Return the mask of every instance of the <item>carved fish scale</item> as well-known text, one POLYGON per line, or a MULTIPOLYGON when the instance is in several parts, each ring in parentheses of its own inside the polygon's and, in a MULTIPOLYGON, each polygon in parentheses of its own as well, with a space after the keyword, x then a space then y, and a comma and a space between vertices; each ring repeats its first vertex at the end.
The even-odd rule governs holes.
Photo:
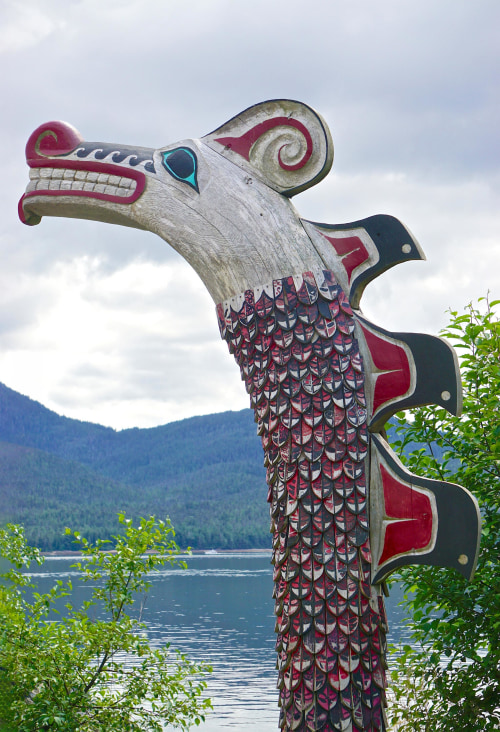
POLYGON ((441 339, 421 334, 388 332, 366 320, 358 306, 366 284, 396 264, 425 258, 413 236, 398 219, 382 215, 334 226, 300 219, 289 198, 319 182, 329 171, 334 157, 331 136, 322 118, 307 105, 288 100, 273 100, 251 107, 199 140, 186 140, 157 150, 85 141, 74 128, 64 122, 49 122, 35 130, 25 146, 31 181, 19 204, 20 219, 31 226, 47 215, 87 218, 154 231, 176 249, 197 271, 217 305, 220 331, 240 367, 263 443, 271 512, 280 722, 282 730, 355 732, 384 731, 386 621, 380 583, 399 566, 418 563, 453 567, 470 579, 476 565, 480 532, 480 517, 476 500, 461 486, 411 475, 397 459, 383 437, 384 424, 398 410, 432 402, 458 414, 462 398, 455 352, 441 339))
POLYGON ((275 599, 281 726, 292 730, 382 729, 385 676, 385 616, 382 598, 372 587, 367 485, 367 460, 369 440, 363 366, 356 337, 353 313, 346 296, 331 271, 322 271, 276 280, 256 293, 252 289, 218 307, 219 328, 238 364, 248 391, 264 449, 272 520, 275 599))

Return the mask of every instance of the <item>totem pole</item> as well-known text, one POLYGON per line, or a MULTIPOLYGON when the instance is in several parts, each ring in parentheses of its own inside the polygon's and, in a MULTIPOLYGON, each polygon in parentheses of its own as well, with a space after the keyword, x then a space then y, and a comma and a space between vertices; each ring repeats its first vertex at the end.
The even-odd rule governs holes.
POLYGON ((414 476, 403 467, 384 439, 384 425, 395 411, 433 402, 457 414, 462 395, 454 350, 442 339, 426 335, 387 332, 364 318, 359 307, 362 294, 369 281, 400 262, 424 258, 416 240, 399 220, 385 214, 335 226, 300 219, 289 198, 319 182, 330 170, 334 153, 326 122, 307 105, 288 100, 275 100, 252 106, 200 140, 187 140, 155 150, 83 140, 75 129, 64 122, 49 122, 33 132, 25 149, 31 180, 18 208, 22 222, 33 226, 45 215, 86 218, 154 231, 176 249, 196 270, 215 301, 221 334, 240 367, 263 445, 269 490, 273 554, 280 725, 283 730, 338 731, 384 730, 386 621, 381 586, 395 567, 418 563, 453 567, 470 579, 476 563, 481 528, 476 500, 461 486, 414 476))

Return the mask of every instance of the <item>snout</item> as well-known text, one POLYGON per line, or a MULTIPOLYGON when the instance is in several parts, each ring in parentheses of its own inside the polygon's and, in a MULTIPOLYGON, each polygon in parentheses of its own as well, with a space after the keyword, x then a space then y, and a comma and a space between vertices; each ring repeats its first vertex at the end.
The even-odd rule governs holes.
POLYGON ((57 156, 66 155, 72 152, 83 142, 83 138, 79 132, 71 125, 65 122, 59 121, 52 121, 39 126, 29 137, 26 147, 26 158, 28 165, 39 165, 48 158, 57 156))
POLYGON ((39 224, 43 214, 58 215, 57 203, 66 207, 70 204, 86 204, 85 198, 124 205, 131 204, 141 196, 146 184, 145 173, 154 174, 153 150, 148 148, 135 148, 128 146, 97 142, 86 142, 78 131, 67 122, 53 121, 39 126, 30 136, 26 146, 26 158, 30 171, 30 182, 18 205, 19 216, 22 222, 29 225, 39 224))

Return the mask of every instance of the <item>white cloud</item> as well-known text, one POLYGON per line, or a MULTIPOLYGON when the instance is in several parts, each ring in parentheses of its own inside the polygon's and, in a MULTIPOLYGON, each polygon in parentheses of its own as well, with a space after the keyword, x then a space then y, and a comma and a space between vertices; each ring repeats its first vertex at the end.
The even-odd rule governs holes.
POLYGON ((386 273, 368 288, 362 304, 367 316, 387 329, 435 332, 445 323, 447 306, 456 309, 490 289, 495 298, 500 294, 500 249, 498 231, 498 74, 500 10, 497 0, 421 0, 340 1, 256 0, 248 4, 226 0, 195 0, 189 3, 158 0, 27 0, 3 3, 0 12, 0 44, 3 154, 0 205, 0 381, 66 414, 117 426, 152 425, 194 414, 246 406, 248 402, 237 368, 219 340, 212 303, 196 276, 164 242, 145 232, 84 221, 47 219, 33 229, 21 226, 16 215, 17 202, 28 179, 22 151, 32 129, 48 119, 67 119, 89 139, 155 146, 206 133, 250 104, 272 97, 295 97, 315 106, 330 124, 336 149, 333 173, 318 186, 294 200, 302 217, 334 224, 386 212, 404 220, 420 242, 429 261, 409 264, 386 273))
POLYGON ((159 264, 138 260, 109 273, 100 258, 80 257, 72 261, 55 263, 54 269, 39 277, 25 276, 20 293, 14 288, 3 296, 2 313, 16 312, 17 323, 6 323, 0 360, 2 379, 12 388, 28 394, 58 412, 115 426, 146 426, 181 418, 187 402, 196 414, 209 413, 235 405, 248 406, 248 400, 239 383, 239 375, 219 338, 213 303, 195 274, 182 262, 159 264), (32 296, 25 302, 27 291, 32 296), (19 301, 23 307, 17 311, 19 301))
POLYGON ((39 5, 40 3, 27 0, 20 3, 15 0, 4 0, 0 13, 0 54, 8 52, 20 52, 37 45, 56 31, 64 31, 66 25, 61 16, 57 17, 39 5))

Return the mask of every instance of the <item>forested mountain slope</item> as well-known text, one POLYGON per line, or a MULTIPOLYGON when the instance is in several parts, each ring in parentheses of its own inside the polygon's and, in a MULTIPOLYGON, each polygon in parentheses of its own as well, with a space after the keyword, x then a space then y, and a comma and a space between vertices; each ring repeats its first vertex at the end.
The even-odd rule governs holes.
POLYGON ((123 509, 133 516, 155 514, 161 517, 169 514, 176 529, 178 542, 183 546, 232 548, 269 547, 267 494, 261 449, 250 410, 197 417, 150 429, 131 429, 118 432, 102 426, 61 417, 38 403, 0 384, 0 522, 11 521, 25 524, 30 539, 45 549, 71 548, 63 534, 66 525, 83 530, 87 535, 104 537, 116 530, 116 512, 123 509))
POLYGON ((64 533, 65 525, 79 530, 89 538, 106 538, 117 530, 116 513, 122 509, 135 518, 141 515, 170 516, 176 530, 179 545, 197 548, 261 548, 270 546, 269 521, 263 454, 251 411, 228 412, 192 418, 149 429, 129 429, 121 431, 60 416, 36 402, 0 384, 0 524, 9 521, 25 525, 29 540, 45 550, 73 548, 64 533))

